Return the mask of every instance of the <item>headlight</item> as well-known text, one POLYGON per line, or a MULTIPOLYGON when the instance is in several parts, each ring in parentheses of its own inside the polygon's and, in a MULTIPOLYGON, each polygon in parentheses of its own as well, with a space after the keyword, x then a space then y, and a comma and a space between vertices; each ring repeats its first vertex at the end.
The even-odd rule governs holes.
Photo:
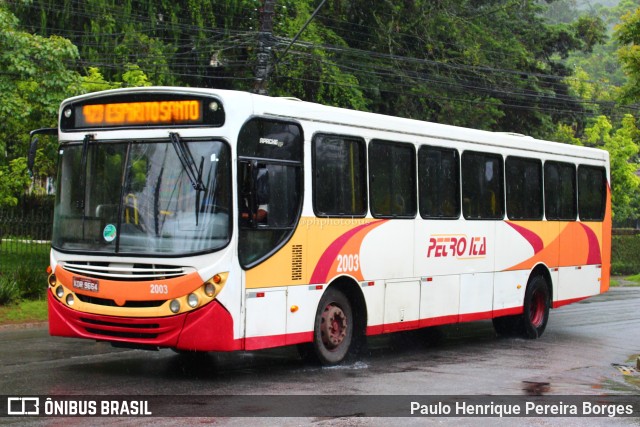
POLYGON ((178 313, 180 310, 180 302, 177 300, 175 299, 170 302, 170 310, 174 313, 178 313))
POLYGON ((206 283, 204 287, 204 290, 205 294, 209 297, 213 297, 215 293, 215 288, 213 284, 211 283, 206 283))
POLYGON ((196 308, 197 307, 199 302, 198 297, 196 294, 192 293, 188 296, 187 301, 188 305, 192 308, 196 308))
POLYGON ((72 306, 74 303, 74 298, 73 294, 68 294, 66 298, 66 302, 68 306, 72 306))
POLYGON ((64 295, 64 290, 63 286, 58 286, 55 290, 55 292, 58 298, 62 298, 64 295))

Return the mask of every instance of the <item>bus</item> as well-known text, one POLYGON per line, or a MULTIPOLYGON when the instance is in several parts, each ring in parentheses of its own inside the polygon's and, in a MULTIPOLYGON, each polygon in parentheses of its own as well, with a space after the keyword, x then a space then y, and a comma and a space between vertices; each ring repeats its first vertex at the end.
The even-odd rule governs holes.
POLYGON ((609 159, 607 151, 545 141, 518 134, 489 132, 332 107, 294 99, 215 89, 148 87, 110 90, 73 97, 61 103, 58 128, 58 168, 48 284, 49 331, 54 336, 85 338, 142 349, 170 348, 180 352, 241 351, 296 345, 307 355, 326 365, 339 364, 369 336, 461 322, 491 320, 498 334, 537 338, 545 331, 550 310, 608 291, 611 259, 611 200, 609 159))

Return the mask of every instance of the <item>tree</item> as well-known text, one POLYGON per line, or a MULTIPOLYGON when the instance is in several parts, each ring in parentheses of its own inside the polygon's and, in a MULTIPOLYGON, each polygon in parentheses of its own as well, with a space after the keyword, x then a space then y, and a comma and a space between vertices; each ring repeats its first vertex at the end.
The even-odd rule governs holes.
POLYGON ((607 150, 610 155, 612 198, 613 212, 615 220, 622 221, 632 218, 637 218, 639 202, 638 190, 640 186, 640 179, 636 174, 638 167, 636 156, 639 150, 640 132, 632 115, 626 114, 617 130, 605 116, 599 116, 592 125, 585 130, 585 145, 595 146, 607 150))
POLYGON ((0 5, 0 67, 3 71, 0 75, 0 116, 4 118, 0 123, 0 204, 17 204, 17 197, 28 185, 25 156, 27 151, 29 131, 36 128, 55 126, 58 108, 61 101, 78 87, 79 75, 68 69, 67 65, 78 58, 77 49, 67 40, 57 36, 53 36, 46 38, 20 31, 16 17, 0 5))
POLYGON ((618 57, 622 65, 628 80, 623 89, 623 95, 622 100, 629 103, 636 102, 640 96, 640 8, 637 8, 634 12, 630 12, 622 17, 622 23, 616 27, 615 36, 618 42, 622 46, 617 50, 618 57))

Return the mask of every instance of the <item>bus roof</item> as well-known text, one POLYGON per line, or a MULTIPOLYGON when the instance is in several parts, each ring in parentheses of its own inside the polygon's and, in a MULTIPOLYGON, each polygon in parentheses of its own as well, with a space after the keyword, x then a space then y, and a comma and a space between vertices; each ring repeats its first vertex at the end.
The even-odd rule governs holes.
POLYGON ((513 132, 493 132, 373 113, 323 105, 288 97, 274 97, 230 90, 183 87, 150 86, 144 87, 116 89, 86 94, 67 99, 62 104, 62 108, 66 104, 96 97, 128 93, 177 93, 209 95, 216 95, 227 105, 240 103, 244 105, 248 103, 253 106, 253 114, 357 128, 363 132, 371 134, 385 132, 407 136, 405 142, 411 142, 411 136, 477 144, 499 148, 519 148, 529 151, 586 158, 608 162, 609 154, 604 150, 543 140, 513 132))

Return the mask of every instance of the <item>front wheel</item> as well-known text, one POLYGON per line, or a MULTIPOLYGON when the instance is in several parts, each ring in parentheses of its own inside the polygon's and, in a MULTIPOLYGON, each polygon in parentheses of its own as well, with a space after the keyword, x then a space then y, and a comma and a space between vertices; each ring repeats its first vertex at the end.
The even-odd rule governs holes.
POLYGON ((332 365, 340 363, 346 357, 350 350, 352 344, 354 331, 354 323, 352 307, 347 297, 341 292, 333 288, 329 288, 322 297, 319 304, 314 323, 314 335, 312 344, 315 355, 322 364, 327 365, 332 365))

